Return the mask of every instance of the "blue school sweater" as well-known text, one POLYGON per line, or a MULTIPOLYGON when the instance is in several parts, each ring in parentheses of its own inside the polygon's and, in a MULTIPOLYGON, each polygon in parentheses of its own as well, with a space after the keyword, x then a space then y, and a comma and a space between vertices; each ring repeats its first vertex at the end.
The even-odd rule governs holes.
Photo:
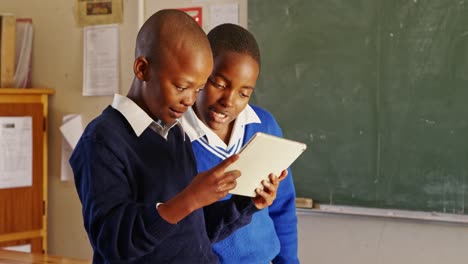
MULTIPOLYGON (((272 262, 276 264, 284 263, 291 264, 299 263, 297 255, 297 220, 295 204, 295 189, 293 183, 291 171, 289 169, 289 174, 287 178, 281 182, 274 203, 269 207, 259 212, 254 215, 250 224, 237 230, 236 232, 226 239, 214 244, 213 249, 219 257, 221 263, 228 264, 237 264, 241 263, 256 264, 266 264, 272 262)), ((257 132, 262 132, 278 136, 282 136, 282 132, 278 124, 272 115, 265 110, 259 107, 251 105, 251 106, 260 119, 261 123, 246 124, 243 145, 257 132)), ((207 149, 196 139, 192 145, 197 161, 199 171, 205 170, 220 162, 221 158, 215 155, 207 149)), ((232 195, 228 195, 225 199, 229 199, 232 195)))
POLYGON ((93 263, 218 263, 218 258, 211 248, 212 243, 224 238, 238 228, 250 222, 252 213, 258 211, 249 199, 236 197, 222 204, 216 203, 206 208, 197 210, 176 224, 170 224, 160 217, 155 207, 157 202, 165 202, 181 192, 191 181, 197 172, 196 165, 190 142, 178 126, 171 128, 167 141, 149 127, 138 137, 123 115, 112 107, 108 107, 103 113, 89 124, 85 130, 70 159, 70 163, 74 172, 76 188, 82 204, 82 210, 85 228, 94 251, 93 263))

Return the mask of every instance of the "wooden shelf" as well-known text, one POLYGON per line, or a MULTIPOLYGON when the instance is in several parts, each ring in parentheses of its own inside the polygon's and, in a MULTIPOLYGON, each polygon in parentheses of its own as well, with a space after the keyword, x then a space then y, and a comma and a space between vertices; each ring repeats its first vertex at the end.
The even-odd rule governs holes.
POLYGON ((15 88, 0 88, 0 117, 15 117, 32 116, 32 143, 33 147, 32 168, 32 186, 12 188, 4 188, 0 189, 0 210, 2 213, 2 217, 0 221, 0 247, 30 244, 32 252, 37 253, 43 253, 47 252, 47 202, 48 185, 47 178, 48 173, 47 162, 48 152, 47 135, 48 97, 54 93, 54 89, 49 89, 29 88, 25 89, 15 88))
POLYGON ((0 88, 0 93, 1 95, 6 94, 38 94, 51 95, 55 93, 55 91, 54 89, 46 88, 0 88))

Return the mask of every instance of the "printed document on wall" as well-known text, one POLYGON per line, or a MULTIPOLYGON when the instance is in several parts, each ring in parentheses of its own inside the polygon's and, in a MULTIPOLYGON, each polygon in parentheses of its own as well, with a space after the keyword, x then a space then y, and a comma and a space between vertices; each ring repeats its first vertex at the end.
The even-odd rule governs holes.
POLYGON ((33 154, 32 141, 32 117, 28 116, 29 117, 0 117, 0 188, 8 188, 32 186, 32 158, 33 154))
POLYGON ((111 95, 118 93, 119 87, 119 26, 114 24, 110 25, 88 26, 83 29, 84 34, 83 69, 83 96, 94 96, 111 95))

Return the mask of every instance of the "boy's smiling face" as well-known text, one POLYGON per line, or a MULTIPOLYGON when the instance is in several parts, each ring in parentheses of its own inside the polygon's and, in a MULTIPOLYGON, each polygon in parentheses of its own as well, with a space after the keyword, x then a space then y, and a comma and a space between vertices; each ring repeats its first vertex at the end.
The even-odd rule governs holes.
POLYGON ((250 55, 228 51, 219 53, 214 59, 214 68, 203 90, 198 97, 195 106, 195 111, 200 119, 222 139, 229 137, 234 123, 232 122, 247 105, 252 94, 259 74, 259 65, 250 55))

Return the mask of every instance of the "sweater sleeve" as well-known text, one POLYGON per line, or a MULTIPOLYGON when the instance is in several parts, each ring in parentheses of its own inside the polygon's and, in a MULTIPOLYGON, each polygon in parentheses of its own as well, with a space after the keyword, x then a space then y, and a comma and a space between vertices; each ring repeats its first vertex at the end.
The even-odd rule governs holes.
MULTIPOLYGON (((273 264, 294 264, 299 263, 298 256, 297 219, 295 201, 296 195, 293 180, 293 176, 290 168, 288 168, 288 176, 280 184, 275 201, 269 208, 269 214, 272 219, 281 245, 280 252, 272 261, 273 264)), ((261 122, 268 126, 268 133, 281 137, 283 136, 281 129, 277 122, 271 114, 267 113, 268 114, 264 117, 266 120, 261 122)))
POLYGON ((252 215, 258 210, 253 203, 250 197, 247 197, 232 195, 230 199, 219 201, 208 206, 204 207, 205 221, 208 236, 211 242, 215 243, 224 239, 234 232, 237 229, 250 223, 252 219, 252 215))
POLYGON ((82 204, 82 210, 85 227, 94 250, 111 262, 118 260, 130 261, 145 255, 152 251, 170 235, 176 231, 178 227, 167 222, 159 216, 154 204, 147 204, 137 203, 132 195, 130 182, 126 174, 127 169, 121 160, 104 144, 88 138, 81 139, 69 161, 74 171, 76 188, 82 204))
POLYGON ((281 247, 280 252, 272 261, 275 264, 284 264, 282 263, 292 264, 299 263, 297 249, 298 242, 297 239, 297 220, 295 202, 295 191, 292 178, 291 170, 287 169, 289 173, 287 178, 281 182, 277 192, 277 196, 273 204, 269 208, 269 212, 274 224, 276 232, 279 238, 281 247))

